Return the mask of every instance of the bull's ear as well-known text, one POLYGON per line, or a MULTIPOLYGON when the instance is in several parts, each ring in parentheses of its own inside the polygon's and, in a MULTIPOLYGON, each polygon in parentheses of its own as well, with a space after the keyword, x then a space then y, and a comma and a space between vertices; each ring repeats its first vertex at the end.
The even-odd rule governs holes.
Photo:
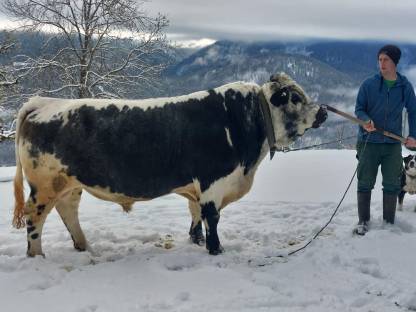
POLYGON ((409 156, 403 157, 404 162, 407 163, 411 160, 413 156, 411 155, 407 155, 409 156))

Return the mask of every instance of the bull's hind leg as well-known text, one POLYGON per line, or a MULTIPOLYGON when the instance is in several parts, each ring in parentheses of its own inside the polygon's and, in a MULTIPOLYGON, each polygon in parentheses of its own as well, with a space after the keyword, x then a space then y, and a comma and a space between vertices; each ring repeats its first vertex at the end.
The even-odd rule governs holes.
POLYGON ((189 232, 190 238, 191 241, 196 244, 201 245, 205 242, 205 239, 202 230, 201 209, 201 207, 198 202, 191 200, 189 200, 189 209, 192 217, 192 221, 189 232))
POLYGON ((223 249, 220 243, 217 231, 217 227, 220 217, 219 211, 215 205, 213 201, 201 204, 201 215, 205 225, 206 233, 206 247, 211 255, 217 255, 223 252, 223 249))
POLYGON ((53 207, 54 206, 54 202, 50 200, 41 200, 35 195, 36 189, 31 186, 31 194, 25 205, 25 214, 27 233, 27 239, 28 245, 27 250, 27 254, 29 257, 33 257, 37 255, 45 256, 42 251, 41 240, 43 226, 47 216, 53 207))
POLYGON ((74 244, 74 248, 80 251, 86 251, 87 243, 83 232, 79 224, 78 211, 80 201, 82 192, 81 188, 73 190, 61 198, 56 204, 56 208, 71 236, 74 244))

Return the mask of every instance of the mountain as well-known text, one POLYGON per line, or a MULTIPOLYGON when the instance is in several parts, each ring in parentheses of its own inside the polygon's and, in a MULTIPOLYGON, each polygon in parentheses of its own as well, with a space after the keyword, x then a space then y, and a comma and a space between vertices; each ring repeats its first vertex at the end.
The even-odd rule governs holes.
MULTIPOLYGON (((306 50, 311 57, 315 58, 348 75, 353 78, 361 81, 370 75, 377 71, 377 60, 376 56, 378 51, 385 43, 375 42, 326 42, 322 43, 317 43, 307 46, 306 50)), ((398 67, 399 71, 407 68, 410 66, 416 65, 416 46, 408 44, 398 44, 402 51, 402 56, 398 67)))
MULTIPOLYGON (((299 83, 314 101, 324 104, 328 104, 353 114, 356 94, 359 86, 363 80, 377 72, 377 52, 384 43, 376 42, 315 42, 307 43, 257 42, 251 43, 247 42, 219 41, 190 55, 168 69, 164 74, 164 85, 160 96, 173 96, 216 87, 234 81, 246 81, 261 84, 269 80, 270 75, 279 72, 286 72, 299 83)), ((342 137, 354 137, 358 127, 335 115, 330 115, 326 123, 320 128, 309 132, 299 140, 295 147, 321 143, 338 139, 342 137)), ((416 64, 416 45, 400 44, 402 51, 402 58, 399 65, 399 70, 406 69, 416 64)), ((352 148, 354 144, 354 138, 342 143, 336 143, 326 146, 336 148, 342 147, 352 148)))
MULTIPOLYGON (((352 112, 355 100, 355 94, 360 82, 357 78, 330 65, 327 59, 319 59, 311 56, 316 52, 303 45, 287 45, 279 43, 252 43, 221 41, 202 49, 168 69, 165 74, 164 96, 169 96, 189 93, 194 91, 212 88, 234 81, 247 81, 262 84, 268 81, 271 74, 279 72, 286 72, 299 83, 313 100, 319 103, 331 104, 343 110, 352 112)), ((352 136, 356 131, 356 127, 338 118, 330 118, 320 129, 308 132, 299 142, 296 146, 317 143, 334 139, 342 133, 346 136, 352 136)), ((332 144, 332 147, 339 147, 339 144, 332 144)))
MULTIPOLYGON (((283 71, 290 75, 299 83, 312 91, 321 90, 318 86, 325 84, 328 88, 342 84, 349 87, 358 84, 355 80, 344 73, 317 59, 304 54, 289 52, 285 45, 277 43, 252 44, 240 42, 221 41, 202 49, 168 69, 165 74, 168 88, 165 92, 173 95, 187 93, 197 90, 212 88, 230 82, 240 80, 254 82, 262 84, 268 80, 271 74, 283 71)), ((321 91, 315 95, 321 97, 321 91)))
MULTIPOLYGON (((238 81, 254 82, 260 84, 267 82, 272 74, 279 72, 286 72, 299 83, 313 100, 319 103, 333 106, 353 114, 356 94, 359 86, 364 79, 377 71, 377 51, 385 43, 375 42, 350 42, 346 41, 324 42, 254 42, 218 41, 199 50, 185 49, 176 49, 176 55, 168 56, 175 60, 174 64, 165 70, 162 74, 160 87, 156 89, 140 90, 131 90, 131 98, 170 96, 174 96, 212 88, 231 82, 238 81)), ((335 140, 344 137, 354 136, 358 127, 335 115, 331 115, 321 128, 310 131, 297 142, 296 146, 303 146, 335 140)), ((34 57, 41 53, 43 36, 31 37, 23 33, 18 36, 20 50, 11 53, 1 59, 0 64, 10 62, 15 54, 28 53, 34 57)), ((416 64, 416 45, 406 44, 399 44, 402 50, 402 58, 399 64, 399 70, 405 70, 416 64)), ((6 121, 10 121, 14 115, 12 110, 0 110, 0 118, 6 121)), ((326 146, 336 148, 342 147, 353 148, 354 138, 341 145, 337 143, 326 146)), ((0 145, 0 155, 5 148, 11 157, 6 157, 8 164, 13 155, 12 147, 1 144, 0 145)))

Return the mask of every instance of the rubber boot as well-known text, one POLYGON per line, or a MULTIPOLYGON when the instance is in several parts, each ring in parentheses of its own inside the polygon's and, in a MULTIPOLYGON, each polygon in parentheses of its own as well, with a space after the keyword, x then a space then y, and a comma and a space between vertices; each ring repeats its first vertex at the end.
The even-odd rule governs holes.
POLYGON ((397 200, 397 195, 385 193, 383 193, 383 218, 386 222, 387 223, 394 224, 397 200))
POLYGON ((359 235, 365 235, 365 234, 368 230, 368 223, 370 219, 370 208, 371 196, 371 192, 357 192, 357 199, 358 213, 359 221, 357 226, 355 230, 355 233, 359 235))

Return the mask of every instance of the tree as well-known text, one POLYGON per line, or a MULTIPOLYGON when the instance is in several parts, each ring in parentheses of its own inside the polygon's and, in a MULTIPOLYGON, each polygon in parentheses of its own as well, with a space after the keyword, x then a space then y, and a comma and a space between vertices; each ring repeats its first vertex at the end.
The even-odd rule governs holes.
MULTIPOLYGON (((1 92, 3 88, 9 87, 14 85, 17 84, 17 79, 13 78, 11 73, 12 71, 10 66, 9 66, 4 65, 0 66, 0 98, 1 96, 1 92)), ((4 42, 0 42, 0 56, 5 54, 11 49, 15 46, 15 43, 11 41, 7 38, 4 42)))
POLYGON ((18 75, 32 77, 32 83, 41 82, 33 87, 39 91, 37 93, 76 98, 97 97, 128 97, 132 90, 143 90, 156 85, 161 72, 168 64, 169 46, 163 30, 168 26, 167 18, 160 14, 152 18, 141 8, 145 2, 134 0, 3 0, 2 11, 20 22, 25 30, 46 32, 43 55, 37 57, 25 55, 18 56, 15 63, 18 75))

